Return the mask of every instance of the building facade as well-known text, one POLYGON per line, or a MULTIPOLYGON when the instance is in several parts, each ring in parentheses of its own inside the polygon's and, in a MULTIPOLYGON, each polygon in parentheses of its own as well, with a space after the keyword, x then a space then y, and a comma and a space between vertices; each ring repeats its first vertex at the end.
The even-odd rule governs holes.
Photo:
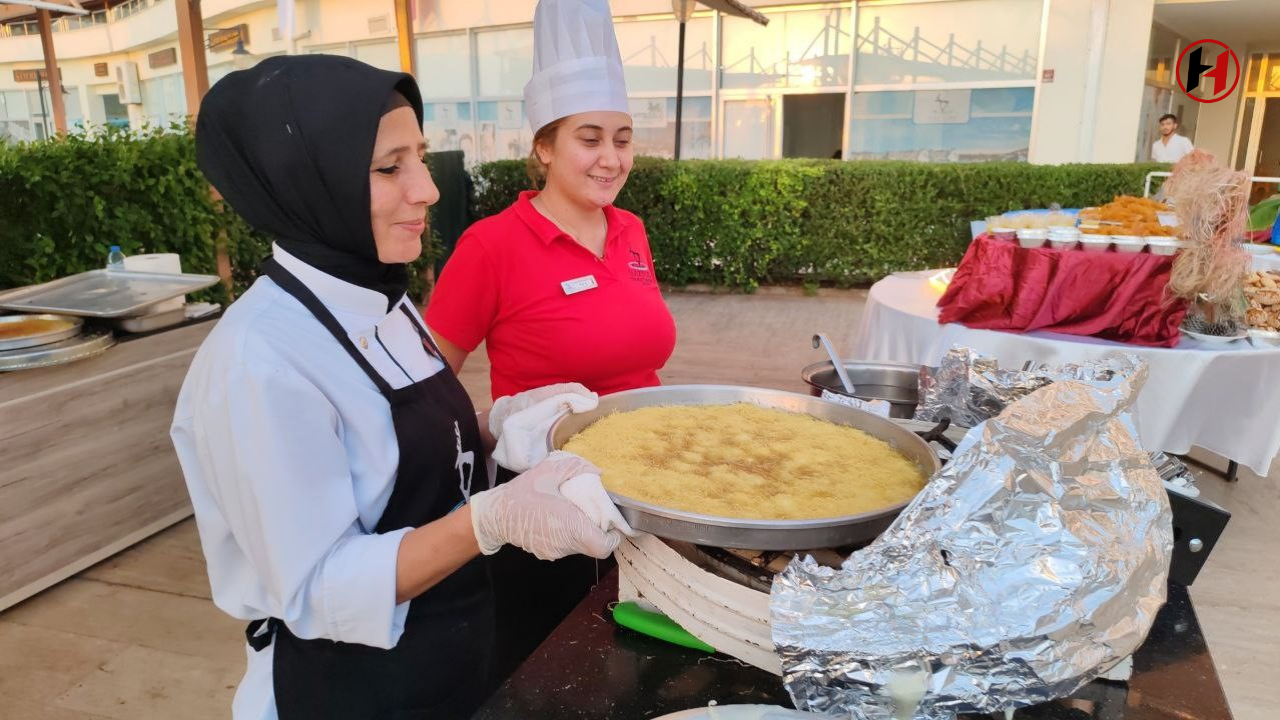
MULTIPOLYGON (((1203 112, 1173 86, 1169 69, 1184 37, 1158 23, 1158 0, 870 0, 823 2, 759 0, 749 3, 769 18, 768 26, 702 8, 687 24, 681 157, 690 158, 845 157, 938 161, 1125 162, 1144 158, 1159 110, 1182 106, 1193 140, 1234 152, 1240 124, 1247 125, 1240 163, 1246 162, 1253 131, 1259 145, 1266 135, 1255 119, 1273 91, 1280 100, 1280 61, 1271 90, 1267 52, 1257 52, 1257 73, 1250 95, 1203 112)), ((416 73, 426 106, 424 131, 433 149, 461 149, 471 163, 526 156, 532 139, 523 113, 522 90, 531 73, 533 0, 418 0, 410 3, 416 73)), ((54 42, 66 92, 69 126, 166 124, 186 114, 173 0, 106 1, 89 15, 55 20, 54 42)), ((401 69, 392 0, 298 0, 292 4, 293 31, 281 33, 279 4, 273 0, 203 0, 202 9, 211 45, 207 58, 211 83, 240 65, 281 53, 335 53, 389 69, 401 69), (250 55, 234 50, 236 39, 250 55)), ((637 152, 670 157, 674 149, 678 25, 668 0, 611 0, 635 119, 637 152)), ((31 23, 16 21, 0 30, 0 135, 23 141, 46 137, 52 125, 47 94, 31 71, 43 68, 40 40, 31 23)))

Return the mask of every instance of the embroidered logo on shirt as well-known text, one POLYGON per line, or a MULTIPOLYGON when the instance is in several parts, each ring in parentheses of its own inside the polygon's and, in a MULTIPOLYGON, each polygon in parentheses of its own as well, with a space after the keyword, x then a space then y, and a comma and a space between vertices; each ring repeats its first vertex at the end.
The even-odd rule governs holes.
POLYGON ((649 266, 645 263, 642 255, 633 248, 629 248, 629 252, 633 258, 628 264, 630 275, 632 280, 646 284, 654 284, 653 276, 649 266))
POLYGON ((475 462, 474 451, 463 452, 460 427, 455 419, 455 432, 457 452, 457 458, 455 462, 455 468, 459 471, 460 483, 460 489, 465 502, 469 502, 472 476, 475 462))

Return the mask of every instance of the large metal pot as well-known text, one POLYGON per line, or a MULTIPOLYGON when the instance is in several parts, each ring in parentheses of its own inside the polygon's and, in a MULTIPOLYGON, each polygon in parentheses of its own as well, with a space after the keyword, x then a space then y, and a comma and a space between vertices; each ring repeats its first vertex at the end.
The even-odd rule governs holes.
MULTIPOLYGON (((709 546, 765 550, 796 550, 844 546, 875 539, 908 503, 902 503, 859 515, 803 520, 757 520, 711 516, 653 505, 611 492, 611 496, 624 517, 635 529, 663 537, 709 546)), ((935 451, 913 432, 876 415, 835 403, 791 392, 748 387, 707 385, 676 385, 626 391, 601 397, 598 408, 590 412, 563 416, 552 427, 548 435, 548 445, 551 450, 559 449, 573 436, 606 415, 651 406, 692 405, 723 405, 744 402, 808 415, 858 429, 887 442, 917 465, 923 477, 931 477, 941 466, 935 451)))
MULTIPOLYGON (((890 418, 911 419, 914 415, 918 400, 918 387, 920 366, 900 363, 844 361, 844 367, 854 388, 852 396, 862 400, 884 400, 890 403, 890 418)), ((805 366, 801 374, 802 380, 811 387, 811 396, 820 397, 824 389, 840 395, 849 396, 843 389, 832 362, 826 361, 805 366)))

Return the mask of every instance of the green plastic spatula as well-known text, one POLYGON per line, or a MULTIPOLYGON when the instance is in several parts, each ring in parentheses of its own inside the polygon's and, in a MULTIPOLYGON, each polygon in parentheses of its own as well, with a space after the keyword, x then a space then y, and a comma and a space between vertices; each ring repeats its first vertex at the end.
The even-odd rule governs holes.
POLYGON ((714 648, 694 636, 664 614, 643 609, 635 601, 619 602, 613 609, 614 620, 620 625, 640 633, 675 644, 709 653, 717 652, 714 648))

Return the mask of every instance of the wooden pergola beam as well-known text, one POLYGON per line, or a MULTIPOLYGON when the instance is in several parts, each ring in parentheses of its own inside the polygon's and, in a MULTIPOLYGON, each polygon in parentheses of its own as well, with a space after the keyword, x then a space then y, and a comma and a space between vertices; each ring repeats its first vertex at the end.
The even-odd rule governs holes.
POLYGON ((394 0, 395 7, 397 36, 400 64, 402 71, 416 76, 416 62, 413 43, 413 30, 409 4, 409 0, 394 0))
POLYGON ((175 0, 177 15, 179 50, 183 71, 184 88, 187 107, 187 115, 193 117, 197 116, 202 99, 209 89, 208 73, 205 42, 200 0, 175 0))
POLYGON ((45 9, 39 9, 37 15, 45 66, 44 74, 48 83, 55 128, 58 134, 65 134, 67 130, 67 122, 61 78, 58 68, 52 35, 50 10, 45 9))

